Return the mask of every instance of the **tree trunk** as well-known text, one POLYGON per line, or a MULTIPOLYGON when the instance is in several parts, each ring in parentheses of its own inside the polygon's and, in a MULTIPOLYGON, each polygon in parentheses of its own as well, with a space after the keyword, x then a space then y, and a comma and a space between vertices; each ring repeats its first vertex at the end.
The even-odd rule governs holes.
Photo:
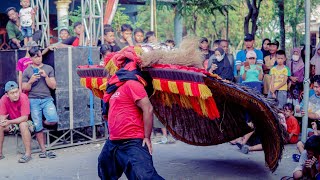
POLYGON ((257 22, 259 14, 259 11, 261 3, 262 0, 246 0, 247 6, 249 10, 248 14, 245 18, 244 25, 244 32, 245 34, 250 33, 254 36, 258 28, 257 26, 257 22), (251 20, 252 25, 251 28, 251 32, 249 32, 250 18, 251 20))
POLYGON ((198 35, 196 34, 197 26, 197 17, 196 13, 194 13, 193 18, 193 31, 194 35, 198 35))
POLYGON ((248 9, 249 9, 248 15, 245 17, 244 24, 244 34, 248 34, 249 32, 249 24, 252 14, 252 10, 253 12, 252 6, 250 0, 246 0, 248 9))
POLYGON ((277 0, 278 4, 277 2, 279 9, 278 14, 280 22, 280 44, 281 44, 280 48, 285 51, 285 29, 284 14, 284 0, 277 0))

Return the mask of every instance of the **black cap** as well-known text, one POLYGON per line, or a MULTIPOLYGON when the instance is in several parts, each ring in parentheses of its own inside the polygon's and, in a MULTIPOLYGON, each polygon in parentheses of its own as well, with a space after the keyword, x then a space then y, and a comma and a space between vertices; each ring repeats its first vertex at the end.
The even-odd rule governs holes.
POLYGON ((246 34, 244 38, 244 41, 250 41, 254 40, 254 36, 251 34, 246 34))
POLYGON ((267 44, 270 45, 277 45, 275 46, 279 47, 279 42, 277 40, 273 40, 275 41, 271 41, 271 42, 267 44))
POLYGON ((202 37, 200 40, 200 43, 205 42, 203 41, 209 42, 207 38, 206 37, 202 37))

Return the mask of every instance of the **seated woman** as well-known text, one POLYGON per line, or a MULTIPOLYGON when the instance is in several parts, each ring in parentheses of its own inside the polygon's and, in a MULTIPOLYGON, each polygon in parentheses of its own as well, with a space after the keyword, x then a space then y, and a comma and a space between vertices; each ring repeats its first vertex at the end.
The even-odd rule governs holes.
POLYGON ((240 75, 242 79, 242 84, 255 89, 260 92, 262 92, 262 87, 263 71, 262 67, 258 65, 256 65, 256 58, 257 56, 255 52, 253 51, 248 51, 246 55, 246 61, 242 67, 241 65, 240 71, 240 75))
POLYGON ((218 75, 223 79, 232 81, 234 77, 233 76, 233 71, 227 56, 222 48, 218 48, 214 50, 214 55, 213 55, 209 58, 207 71, 218 75))

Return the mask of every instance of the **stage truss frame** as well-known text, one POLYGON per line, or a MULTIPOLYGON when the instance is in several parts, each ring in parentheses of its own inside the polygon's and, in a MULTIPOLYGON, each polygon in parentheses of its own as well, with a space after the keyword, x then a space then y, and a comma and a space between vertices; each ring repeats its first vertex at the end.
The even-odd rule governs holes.
POLYGON ((99 41, 97 40, 100 39, 102 44, 104 43, 104 42, 103 38, 101 38, 104 32, 103 17, 103 1, 101 0, 81 0, 82 20, 82 24, 84 25, 85 35, 84 46, 92 46, 99 41))
POLYGON ((32 0, 31 2, 31 6, 33 7, 37 7, 38 10, 36 11, 35 20, 36 30, 41 30, 42 32, 41 40, 39 45, 43 48, 47 47, 50 43, 50 28, 49 9, 49 0, 32 0))
MULTIPOLYGON (((53 131, 48 130, 44 130, 45 138, 45 142, 46 150, 51 150, 69 147, 86 144, 98 142, 106 140, 108 136, 108 133, 107 128, 105 123, 103 123, 104 129, 104 136, 102 137, 97 138, 95 131, 97 126, 96 124, 94 128, 93 126, 93 131, 91 136, 86 134, 82 132, 78 129, 74 129, 62 130, 63 134, 59 136, 52 134, 53 131), (76 135, 78 135, 78 139, 75 138, 76 135), (52 141, 50 140, 55 139, 52 141)), ((15 134, 16 142, 16 147, 17 153, 21 153, 21 154, 25 153, 24 145, 23 144, 20 133, 15 134)), ((34 153, 41 152, 41 151, 40 147, 36 149, 32 149, 33 154, 34 153)), ((32 140, 33 138, 35 142, 36 141, 35 134, 32 134, 32 140)))

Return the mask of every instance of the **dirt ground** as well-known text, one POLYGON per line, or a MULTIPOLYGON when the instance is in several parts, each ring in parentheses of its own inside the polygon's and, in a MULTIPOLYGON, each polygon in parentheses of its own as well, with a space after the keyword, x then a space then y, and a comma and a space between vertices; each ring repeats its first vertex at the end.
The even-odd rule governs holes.
MULTIPOLYGON (((202 147, 192 146, 178 141, 173 144, 153 144, 154 153, 153 154, 154 164, 159 174, 166 179, 186 179, 190 180, 207 179, 279 179, 286 175, 291 175, 297 163, 293 162, 291 156, 296 150, 294 145, 286 145, 282 159, 278 168, 273 174, 265 165, 263 152, 251 152, 246 155, 241 153, 236 146, 232 146, 228 143, 215 146, 202 147)), ((97 158, 103 146, 103 142, 96 143, 55 150, 58 158, 52 159, 39 159, 37 152, 32 155, 33 159, 28 164, 20 164, 16 162, 22 156, 16 152, 15 138, 12 136, 6 136, 4 146, 4 151, 5 159, 0 160, 0 180, 71 180, 75 179, 86 180, 92 180, 99 179, 97 175, 97 158)), ((121 179, 126 179, 124 175, 121 179)))

